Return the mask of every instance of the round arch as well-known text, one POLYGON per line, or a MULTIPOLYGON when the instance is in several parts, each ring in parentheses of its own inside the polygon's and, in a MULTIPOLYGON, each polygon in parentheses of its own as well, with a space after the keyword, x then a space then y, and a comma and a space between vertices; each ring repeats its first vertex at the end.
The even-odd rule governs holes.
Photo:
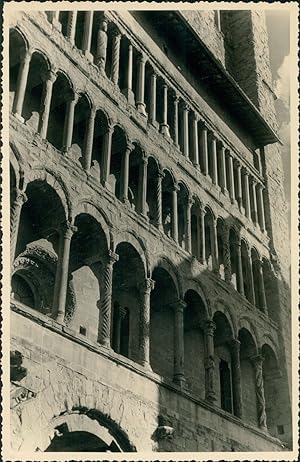
POLYGON ((148 251, 146 246, 143 240, 133 231, 129 231, 121 226, 117 233, 113 233, 115 238, 113 239, 114 245, 114 252, 119 243, 125 242, 132 245, 132 246, 140 256, 144 266, 145 275, 150 275, 150 260, 148 251))
POLYGON ((198 294, 202 301, 206 312, 206 315, 207 319, 211 319, 211 310, 210 305, 209 305, 207 296, 203 288, 201 283, 198 281, 193 279, 189 279, 187 280, 183 280, 183 291, 185 295, 187 291, 192 290, 198 294))
POLYGON ((41 56, 46 63, 48 71, 52 69, 54 69, 54 65, 51 60, 47 54, 42 48, 38 47, 34 47, 31 49, 32 55, 36 54, 41 56))
POLYGON ((22 189, 23 185, 22 183, 25 181, 25 177, 27 173, 27 164, 24 160, 19 150, 13 142, 9 142, 10 150, 10 162, 14 171, 16 178, 16 184, 19 189, 22 189))
POLYGON ((168 257, 164 256, 159 256, 152 262, 151 269, 151 275, 156 268, 161 268, 165 270, 170 275, 177 290, 178 297, 182 298, 183 296, 183 288, 182 279, 175 265, 168 257))
POLYGON ((26 51, 30 50, 29 41, 25 32, 17 25, 12 27, 11 27, 9 31, 10 34, 15 33, 19 34, 19 35, 23 41, 25 48, 26 51))
POLYGON ((237 336, 238 331, 237 327, 237 323, 234 316, 231 311, 231 310, 225 303, 223 299, 217 299, 214 304, 213 309, 212 316, 214 316, 216 312, 220 312, 224 314, 227 319, 229 323, 234 337, 236 338, 237 336))
POLYGON ((250 333, 253 340, 255 344, 256 349, 258 350, 259 341, 258 340, 258 333, 256 328, 248 316, 243 316, 238 320, 238 323, 237 327, 238 333, 241 329, 245 329, 250 333))

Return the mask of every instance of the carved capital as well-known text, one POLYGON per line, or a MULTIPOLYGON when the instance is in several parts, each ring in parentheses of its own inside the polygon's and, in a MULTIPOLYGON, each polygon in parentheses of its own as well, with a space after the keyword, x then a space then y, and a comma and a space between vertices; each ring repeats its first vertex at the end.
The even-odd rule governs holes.
POLYGON ((187 303, 184 300, 180 299, 178 300, 172 304, 173 307, 175 311, 176 312, 181 313, 179 312, 183 313, 185 308, 187 307, 187 303))
POLYGON ((119 255, 110 250, 109 249, 108 256, 108 263, 112 265, 119 260, 119 255))
POLYGON ((66 221, 60 225, 60 230, 63 235, 64 239, 68 239, 70 240, 75 232, 77 231, 77 227, 73 225, 68 221, 66 221))
POLYGON ((155 281, 150 278, 148 278, 143 281, 141 285, 141 290, 143 290, 145 294, 150 294, 153 289, 154 289, 155 285, 155 281))
POLYGON ((204 323, 203 328, 206 335, 214 337, 214 332, 216 328, 216 324, 211 320, 206 320, 204 323))
POLYGON ((17 191, 15 200, 14 202, 15 206, 22 206, 26 201, 27 203, 28 198, 24 191, 17 191))

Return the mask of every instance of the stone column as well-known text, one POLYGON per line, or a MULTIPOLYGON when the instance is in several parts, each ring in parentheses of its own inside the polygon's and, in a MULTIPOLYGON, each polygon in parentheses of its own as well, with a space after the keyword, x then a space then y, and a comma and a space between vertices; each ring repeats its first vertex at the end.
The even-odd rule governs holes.
POLYGON ((220 181, 221 191, 225 194, 227 194, 227 186, 226 167, 226 156, 225 147, 222 145, 221 145, 219 153, 220 159, 220 181))
POLYGON ((167 119, 168 113, 168 86, 165 84, 163 84, 163 121, 160 128, 161 128, 161 133, 167 137, 170 137, 169 128, 169 126, 167 122, 168 118, 167 119))
POLYGON ((240 356, 240 341, 237 339, 233 339, 231 343, 231 348, 232 370, 232 377, 233 397, 233 401, 234 415, 242 419, 242 398, 241 379, 240 356))
POLYGON ((252 185, 251 183, 252 189, 253 207, 253 221, 255 225, 258 225, 258 216, 257 205, 256 188, 256 182, 253 177, 252 180, 252 185))
POLYGON ((10 248, 11 264, 12 264, 15 256, 16 248, 20 218, 22 207, 27 200, 28 199, 24 191, 17 191, 15 199, 11 207, 10 224, 10 248))
POLYGON ((258 288, 260 296, 260 307, 265 314, 267 314, 268 313, 267 308, 266 298, 264 282, 263 270, 262 266, 262 262, 261 260, 257 260, 258 274, 258 288))
POLYGON ((116 85, 118 85, 119 77, 119 72, 120 52, 121 33, 117 30, 114 30, 113 34, 112 48, 112 52, 111 73, 111 78, 112 82, 116 85))
POLYGON ((157 75, 155 71, 153 71, 151 75, 150 95, 150 117, 149 117, 152 124, 155 124, 156 122, 156 91, 157 75))
POLYGON ((162 180, 165 176, 163 172, 162 171, 158 172, 156 187, 156 212, 155 223, 159 230, 163 230, 162 223, 162 180))
POLYGON ((67 36, 71 43, 74 44, 76 29, 77 15, 77 11, 73 10, 68 13, 67 36))
POLYGON ((133 64, 133 48, 131 44, 132 43, 129 43, 128 48, 128 59, 127 76, 126 87, 123 91, 123 92, 128 100, 129 103, 133 105, 135 104, 135 99, 134 94, 132 88, 132 84, 133 64))
POLYGON ((228 157, 228 168, 229 176, 228 181, 229 179, 229 186, 228 184, 230 197, 232 203, 235 203, 235 191, 234 178, 233 163, 233 159, 229 152, 228 157))
POLYGON ((146 211, 147 201, 147 175, 148 159, 145 155, 144 157, 143 155, 139 170, 139 185, 138 189, 139 203, 139 211, 142 215, 146 217, 147 215, 146 211))
POLYGON ((263 362, 263 358, 260 354, 250 359, 254 367, 255 374, 256 396, 257 400, 258 420, 259 427, 263 430, 267 430, 266 406, 265 399, 264 389, 263 372, 262 366, 263 362))
POLYGON ((211 232, 212 254, 212 263, 213 271, 217 273, 219 272, 219 265, 218 250, 217 231, 217 221, 214 217, 212 221, 211 232))
POLYGON ((199 169, 199 155, 198 136, 198 122, 199 120, 197 114, 194 113, 193 116, 192 132, 193 148, 193 163, 195 167, 199 169))
POLYGON ((130 154, 134 148, 134 146, 132 143, 128 143, 124 154, 122 160, 122 171, 121 192, 121 196, 120 194, 121 199, 124 203, 128 203, 128 193, 129 173, 129 160, 130 154))
POLYGON ((259 222, 261 229, 263 233, 266 231, 265 224, 265 214, 264 210, 263 193, 263 186, 260 184, 257 185, 258 189, 258 210, 259 222))
POLYGON ((213 184, 218 185, 218 178, 217 159, 217 141, 214 135, 213 135, 211 140, 212 152, 212 180, 213 184))
POLYGON ((56 73, 50 70, 44 82, 43 89, 42 105, 40 114, 39 127, 39 132, 42 139, 46 139, 48 127, 49 117, 51 104, 53 85, 57 77, 56 73))
POLYGON ((75 107, 77 103, 79 98, 78 94, 74 93, 71 100, 67 102, 67 108, 64 125, 64 134, 63 151, 66 152, 68 151, 72 144, 73 133, 74 121, 75 107))
POLYGON ((188 105, 185 104, 183 111, 183 153, 186 158, 189 159, 189 109, 188 105))
POLYGON ((192 248, 191 229, 191 209, 194 202, 193 198, 191 197, 189 197, 187 202, 186 215, 186 231, 185 233, 186 237, 185 242, 186 240, 186 248, 187 252, 192 253, 192 248))
POLYGON ((174 122, 173 120, 174 128, 174 141, 177 147, 179 146, 179 142, 178 127, 178 110, 179 98, 177 94, 174 99, 174 122))
POLYGON ((201 148, 200 152, 202 157, 203 163, 203 172, 202 172, 206 177, 208 174, 208 155, 207 136, 207 130, 205 126, 203 125, 201 129, 201 148))
POLYGON ((251 252, 250 248, 248 253, 249 265, 249 273, 250 291, 250 299, 251 303, 255 306, 256 305, 255 294, 254 284, 253 273, 253 265, 251 253, 251 252))
POLYGON ((101 173, 102 184, 107 187, 110 171, 111 154, 112 144, 112 138, 114 130, 114 126, 109 126, 107 131, 104 136, 103 151, 103 167, 101 173))
POLYGON ((57 264, 55 280, 55 284, 53 300, 53 313, 56 317, 57 322, 62 323, 64 322, 66 303, 67 289, 68 285, 69 269, 69 261, 71 241, 73 235, 77 230, 77 228, 69 223, 70 222, 65 222, 62 226, 60 232, 59 254, 57 264))
POLYGON ((184 318, 183 314, 186 307, 186 303, 182 300, 178 300, 174 305, 175 314, 174 319, 174 376, 173 381, 181 387, 185 384, 184 368, 184 318))
POLYGON ((60 31, 61 31, 61 23, 59 21, 59 10, 55 10, 57 11, 49 11, 50 15, 50 21, 53 27, 54 27, 60 31))
POLYGON ((242 201, 242 187, 241 168, 241 163, 238 161, 236 161, 236 166, 237 166, 236 170, 237 174, 237 200, 239 209, 242 213, 243 206, 242 201))
POLYGON ((105 69, 107 53, 107 43, 108 39, 107 34, 107 28, 108 20, 104 12, 100 21, 99 27, 97 35, 97 43, 96 52, 95 63, 98 67, 101 73, 105 75, 105 69))
POLYGON ((232 277, 231 261, 230 254, 230 249, 229 234, 229 230, 226 226, 223 231, 223 253, 224 265, 225 281, 230 284, 232 277))
POLYGON ((115 253, 109 250, 108 255, 106 266, 104 273, 104 281, 103 296, 101 306, 101 311, 102 319, 100 324, 99 335, 99 340, 101 344, 110 349, 111 324, 112 306, 112 289, 113 267, 114 263, 119 260, 119 256, 115 253))
POLYGON ((25 95, 29 70, 30 63, 32 54, 30 50, 26 50, 21 57, 16 90, 14 100, 13 111, 14 115, 20 120, 24 123, 24 120, 22 116, 23 106, 25 95))
POLYGON ((90 111, 90 114, 87 123, 86 131, 85 135, 84 152, 84 162, 85 168, 88 172, 91 166, 92 152, 93 147, 94 129, 96 112, 96 108, 92 107, 90 111))
POLYGON ((154 288, 156 282, 151 279, 146 279, 142 285, 141 290, 142 303, 140 325, 140 361, 143 366, 148 369, 151 369, 150 362, 150 298, 151 292, 154 288))
POLYGON ((251 216, 250 202, 249 185, 249 175, 247 171, 245 171, 243 178, 244 178, 244 182, 245 200, 245 213, 248 219, 249 218, 250 220, 251 216))
POLYGON ((204 344, 205 350, 205 358, 204 362, 205 372, 205 399, 212 404, 213 404, 216 399, 215 386, 215 370, 214 347, 214 333, 216 326, 214 322, 210 320, 207 320, 204 325, 204 330, 205 340, 204 344))
POLYGON ((244 284, 243 273, 242 262, 241 247, 241 243, 240 238, 238 238, 237 247, 237 284, 238 290, 241 295, 244 295, 244 284))
POLYGON ((177 193, 179 189, 178 185, 174 185, 174 188, 172 192, 172 236, 176 243, 177 241, 178 243, 178 208, 177 197, 177 193))
POLYGON ((138 65, 138 79, 137 100, 137 108, 138 110, 142 115, 147 116, 146 112, 144 99, 145 91, 145 74, 146 56, 142 54, 139 58, 138 65))
POLYGON ((201 206, 200 209, 200 224, 201 242, 201 254, 200 259, 201 263, 204 263, 206 259, 205 244, 205 210, 203 206, 201 206))
POLYGON ((91 42, 93 23, 93 13, 95 13, 91 10, 85 12, 85 16, 84 27, 82 45, 82 52, 83 50, 85 56, 91 61, 93 61, 93 56, 90 51, 91 46, 91 42))

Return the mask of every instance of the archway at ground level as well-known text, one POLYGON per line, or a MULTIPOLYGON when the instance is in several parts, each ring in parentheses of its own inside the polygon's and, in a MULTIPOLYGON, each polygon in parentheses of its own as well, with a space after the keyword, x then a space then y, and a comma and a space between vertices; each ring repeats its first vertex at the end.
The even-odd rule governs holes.
POLYGON ((44 452, 121 452, 120 448, 117 445, 114 441, 109 445, 102 440, 96 436, 88 432, 80 431, 61 433, 57 429, 57 433, 46 450, 44 452))

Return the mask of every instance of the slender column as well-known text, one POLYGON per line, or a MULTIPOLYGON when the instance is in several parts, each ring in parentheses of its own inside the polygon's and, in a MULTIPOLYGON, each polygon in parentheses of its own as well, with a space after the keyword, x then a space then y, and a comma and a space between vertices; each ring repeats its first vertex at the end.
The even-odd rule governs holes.
POLYGON ((108 39, 107 34, 107 26, 108 20, 105 15, 104 13, 101 18, 97 35, 97 44, 95 62, 102 74, 106 73, 105 72, 105 69, 107 53, 107 43, 108 39))
POLYGON ((201 224, 200 211, 196 216, 196 221, 197 227, 196 225, 197 235, 197 258, 199 261, 203 261, 201 260, 202 250, 201 233, 201 224))
POLYGON ((165 83, 163 86, 163 122, 161 125, 161 133, 166 136, 169 137, 170 137, 169 128, 167 121, 168 111, 168 87, 165 83))
POLYGON ((186 215, 186 233, 185 231, 186 239, 186 250, 190 253, 192 253, 192 248, 191 229, 191 209, 194 202, 195 201, 191 198, 193 197, 189 197, 187 202, 186 215))
POLYGON ((103 297, 101 305, 101 310, 102 320, 99 331, 99 340, 102 344, 108 348, 110 348, 111 322, 112 300, 112 289, 113 267, 114 263, 119 260, 119 256, 115 253, 109 250, 108 255, 106 266, 104 273, 104 290, 103 297))
POLYGON ((178 210, 177 197, 177 193, 179 189, 177 185, 174 185, 174 188, 172 192, 172 236, 176 243, 177 241, 178 243, 178 210))
POLYGON ((51 104, 53 85, 57 77, 56 73, 54 71, 50 71, 44 82, 43 91, 43 97, 41 110, 41 114, 39 122, 39 132, 42 139, 45 139, 47 135, 49 117, 51 104))
POLYGON ((206 259, 205 244, 205 210, 203 206, 201 206, 200 209, 200 224, 201 242, 201 252, 200 259, 201 263, 204 263, 206 259))
POLYGON ((92 61, 93 61, 93 57, 90 51, 91 45, 92 32, 93 24, 93 11, 91 10, 85 12, 84 30, 83 33, 82 50, 87 58, 92 61))
POLYGON ((195 167, 199 169, 199 155, 198 136, 198 122, 199 120, 197 114, 194 113, 192 128, 193 151, 193 163, 195 167))
POLYGON ((158 229, 162 230, 162 180, 164 177, 164 173, 162 172, 158 172, 156 187, 156 213, 155 222, 158 229))
POLYGON ((77 12, 78 11, 73 10, 68 13, 67 36, 72 44, 74 44, 76 30, 77 12))
POLYGON ((263 193, 263 186, 260 184, 258 184, 258 210, 259 222, 262 232, 264 232, 266 231, 265 224, 265 214, 264 210, 263 193))
POLYGON ((216 399, 215 386, 215 370, 214 347, 214 333, 216 326, 214 322, 210 320, 207 320, 204 325, 204 330, 205 340, 204 344, 205 348, 205 358, 204 362, 205 372, 205 399, 213 404, 216 399))
POLYGON ((121 199, 124 203, 128 203, 128 193, 129 173, 129 158, 130 154, 134 148, 133 144, 132 143, 128 143, 124 155, 122 159, 122 173, 121 194, 121 199))
POLYGON ((263 270, 262 266, 262 262, 261 260, 257 260, 258 272, 258 286, 260 297, 260 307, 265 314, 267 314, 267 307, 265 290, 264 281, 263 270))
POLYGON ((120 52, 121 33, 117 30, 116 29, 113 33, 112 52, 111 74, 111 78, 112 82, 116 85, 118 85, 119 77, 119 72, 120 52))
POLYGON ((104 136, 103 155, 104 153, 103 160, 103 165, 101 179, 102 179, 102 183, 105 187, 106 186, 108 182, 110 171, 111 154, 112 144, 112 138, 114 130, 114 126, 109 126, 107 131, 104 136))
POLYGON ((244 174, 244 182, 245 200, 245 213, 247 217, 247 218, 251 218, 250 202, 249 185, 249 175, 247 171, 244 174))
POLYGON ((212 154, 212 180, 213 184, 218 185, 218 179, 217 160, 217 141, 214 135, 211 140, 212 154))
POLYGON ((207 130, 205 126, 204 125, 201 129, 201 154, 203 162, 203 173, 206 177, 208 174, 208 155, 207 136, 207 130))
POLYGON ((237 200, 240 211, 242 211, 243 206, 242 201, 242 179, 241 168, 241 164, 238 160, 236 163, 237 181, 237 200))
POLYGON ((50 21, 53 27, 54 27, 60 31, 62 27, 60 22, 59 21, 59 15, 60 11, 58 10, 54 11, 50 11, 50 21))
POLYGON ((233 403, 234 413, 236 417, 242 418, 242 400, 241 379, 240 356, 240 341, 234 338, 231 343, 231 348, 232 370, 232 375, 233 397, 233 403))
POLYGON ((229 183, 229 191, 231 202, 234 203, 235 201, 235 193, 234 178, 233 163, 233 159, 229 152, 228 157, 228 167, 229 179, 228 177, 229 183))
POLYGON ((31 59, 31 51, 27 50, 22 54, 21 58, 20 65, 17 82, 17 86, 14 100, 13 111, 14 115, 23 122, 24 122, 22 115, 24 100, 27 83, 28 76, 30 63, 31 59))
POLYGON ((174 127, 174 141, 177 147, 178 145, 179 147, 179 143, 178 126, 178 111, 179 97, 176 95, 174 99, 174 122, 173 120, 174 127))
POLYGON ((221 189, 224 194, 227 194, 227 186, 226 167, 226 156, 225 147, 222 145, 221 145, 219 153, 220 165, 220 183, 221 189))
POLYGON ((142 305, 142 309, 140 311, 141 315, 140 322, 140 346, 139 350, 140 352, 140 361, 143 366, 148 369, 151 369, 150 364, 150 298, 151 292, 154 288, 156 282, 148 278, 144 282, 141 288, 142 305))
POLYGON ((67 107, 67 111, 65 119, 64 130, 64 136, 63 151, 68 151, 72 144, 73 131, 74 123, 74 119, 75 107, 77 103, 79 98, 78 94, 74 93, 74 95, 72 95, 72 99, 68 102, 67 107))
POLYGON ((252 179, 252 184, 251 182, 252 189, 253 207, 253 220, 255 225, 258 225, 258 216, 257 205, 256 188, 256 183, 253 177, 252 179))
POLYGON ((183 314, 186 307, 186 303, 182 300, 178 300, 174 305, 175 314, 174 318, 174 376, 173 381, 181 387, 185 384, 184 367, 184 321, 183 314))
POLYGON ((147 201, 147 176, 148 158, 144 156, 143 156, 139 171, 139 190, 138 194, 139 198, 139 212, 146 217, 147 215, 146 211, 147 201))
POLYGON ((257 401, 258 419, 258 423, 260 428, 266 431, 267 429, 266 406, 264 389, 263 372, 262 366, 263 362, 263 358, 261 354, 251 358, 252 363, 254 367, 255 375, 256 395, 257 401))
POLYGON ((90 113, 87 123, 84 147, 85 145, 84 152, 84 160, 85 168, 87 171, 90 169, 92 156, 93 141, 94 133, 94 129, 96 112, 96 108, 92 106, 90 113))
POLYGON ((144 99, 145 89, 145 71, 146 57, 145 55, 141 55, 139 59, 138 66, 138 80, 137 101, 137 108, 139 112, 145 116, 147 115, 146 112, 144 99))
POLYGON ((212 252, 212 261, 213 271, 218 273, 219 271, 219 264, 218 251, 217 232, 217 220, 214 218, 212 222, 211 231, 212 252))
POLYGON ((64 322, 67 291, 69 272, 69 261, 71 240, 73 233, 77 231, 77 228, 68 222, 65 222, 60 231, 60 248, 56 271, 55 284, 53 302, 53 311, 54 317, 56 314, 56 320, 60 323, 64 322))
POLYGON ((156 122, 156 87, 157 79, 157 75, 154 70, 151 75, 150 95, 150 120, 152 124, 155 124, 156 122))
POLYGON ((127 76, 126 87, 123 91, 123 92, 128 100, 128 102, 134 105, 135 104, 135 100, 134 95, 132 88, 132 83, 133 63, 133 48, 131 44, 132 43, 129 43, 128 48, 128 55, 127 76))
POLYGON ((189 156, 189 107, 186 105, 185 104, 183 111, 183 153, 184 155, 188 160, 189 156))
POLYGON ((10 250, 11 262, 12 264, 15 256, 17 240, 19 225, 21 212, 23 204, 28 200, 26 195, 23 191, 17 191, 15 199, 11 207, 10 224, 10 250))
POLYGON ((225 281, 230 284, 232 277, 231 261, 230 254, 229 231, 229 230, 226 226, 223 232, 223 255, 224 265, 225 281))
POLYGON ((251 252, 250 248, 248 252, 249 268, 249 275, 250 293, 250 301, 254 306, 256 305, 255 294, 254 282, 253 275, 253 265, 251 252))
POLYGON ((241 246, 241 242, 239 237, 237 244, 237 250, 236 248, 237 254, 237 284, 238 290, 242 296, 243 294, 244 296, 244 283, 243 274, 242 263, 241 246))

